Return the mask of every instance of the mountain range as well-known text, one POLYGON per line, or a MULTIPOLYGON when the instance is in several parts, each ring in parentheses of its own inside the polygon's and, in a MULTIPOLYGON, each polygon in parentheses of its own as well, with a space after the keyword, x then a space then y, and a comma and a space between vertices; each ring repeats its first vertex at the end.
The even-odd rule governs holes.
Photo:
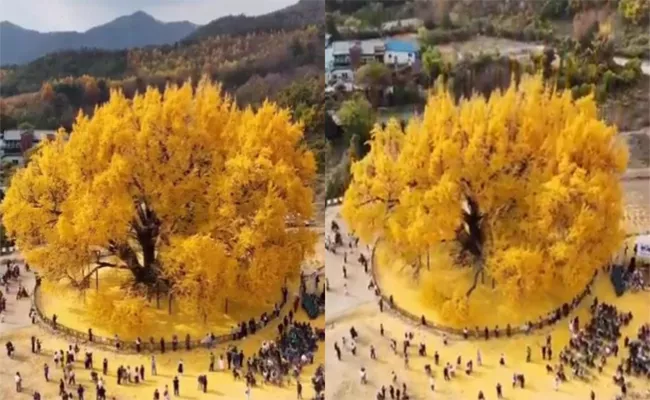
POLYGON ((256 32, 263 32, 298 29, 310 25, 318 25, 324 23, 325 8, 325 0, 299 0, 298 2, 286 7, 269 13, 256 16, 236 15, 229 15, 216 19, 197 29, 189 35, 188 39, 199 39, 203 37, 222 35, 230 35, 235 36, 248 34, 256 32))
POLYGON ((174 43, 186 37, 196 30, 198 26, 188 21, 174 22, 162 22, 141 10, 130 15, 119 17, 107 23, 90 29, 84 32, 59 32, 43 33, 33 30, 26 29, 7 21, 0 22, 0 65, 21 64, 29 62, 49 53, 61 50, 71 50, 83 48, 96 48, 113 50, 174 43))

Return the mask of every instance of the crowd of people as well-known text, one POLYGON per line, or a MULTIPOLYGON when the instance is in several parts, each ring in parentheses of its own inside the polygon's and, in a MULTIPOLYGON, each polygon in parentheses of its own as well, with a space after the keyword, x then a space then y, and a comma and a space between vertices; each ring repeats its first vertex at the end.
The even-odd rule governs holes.
POLYGON ((632 373, 636 375, 645 376, 650 379, 650 324, 644 324, 638 329, 637 338, 632 340, 628 340, 627 346, 629 351, 628 357, 625 361, 625 372, 629 374, 632 373))
POLYGON ((12 282, 17 283, 17 288, 15 292, 16 300, 24 299, 30 297, 25 287, 22 285, 20 267, 16 262, 8 259, 5 263, 5 270, 0 279, 4 292, 0 291, 0 323, 3 323, 5 318, 5 313, 7 309, 7 298, 12 291, 11 286, 12 282))
MULTIPOLYGON (((302 383, 300 375, 304 367, 314 363, 314 355, 318 348, 318 343, 325 340, 324 330, 315 328, 308 322, 294 321, 294 313, 298 306, 296 302, 296 308, 291 310, 278 326, 278 338, 274 341, 265 341, 257 353, 246 357, 243 350, 232 344, 218 359, 211 351, 208 371, 197 376, 198 389, 205 393, 208 389, 208 372, 231 371, 235 380, 244 380, 246 393, 248 397, 252 387, 262 384, 272 384, 283 386, 285 382, 295 381, 299 397, 302 392, 302 383), (256 378, 261 375, 261 382, 256 378)), ((43 375, 46 382, 56 381, 52 371, 60 369, 61 375, 58 380, 60 398, 67 400, 78 399, 83 400, 87 390, 85 386, 77 381, 76 368, 80 363, 90 374, 90 380, 95 385, 96 399, 105 400, 107 395, 107 385, 105 380, 111 369, 108 358, 104 358, 100 366, 96 366, 92 351, 88 348, 81 358, 79 343, 75 342, 69 345, 67 350, 55 350, 52 357, 52 368, 48 362, 43 364, 43 375)), ((119 365, 115 370, 116 385, 141 385, 147 378, 145 365, 119 365)), ((167 399, 181 394, 180 379, 185 372, 183 360, 179 359, 176 374, 171 380, 171 385, 166 385, 161 389, 155 388, 153 395, 154 400, 167 399)), ((312 378, 312 384, 316 392, 317 399, 323 399, 324 387, 324 370, 321 364, 312 378)), ((151 353, 149 376, 158 376, 158 369, 156 355, 151 353)), ((32 353, 39 354, 42 350, 41 339, 31 336, 32 353)), ((20 372, 16 372, 16 392, 22 392, 23 388, 20 372)), ((8 356, 13 358, 16 350, 13 343, 9 341, 6 345, 8 356)), ((33 399, 41 399, 42 395, 34 390, 33 399)), ((180 346, 172 344, 172 352, 180 346)))
MULTIPOLYGON (((258 353, 247 358, 238 346, 231 346, 217 360, 214 353, 210 353, 211 360, 208 372, 231 371, 235 379, 245 381, 245 395, 250 398, 252 387, 262 383, 282 385, 294 379, 300 397, 302 390, 301 372, 306 365, 313 364, 319 341, 324 341, 324 330, 314 328, 310 323, 294 320, 300 304, 300 296, 295 296, 289 312, 280 322, 278 328, 278 339, 264 342, 258 353), (261 382, 255 376, 261 375, 261 382)), ((92 352, 87 349, 83 357, 78 357, 81 350, 78 341, 69 345, 67 350, 56 350, 52 355, 52 364, 46 362, 42 365, 45 382, 58 381, 59 397, 66 400, 78 399, 83 400, 87 395, 87 388, 79 382, 75 366, 80 363, 90 374, 90 379, 95 388, 95 399, 105 400, 108 392, 106 378, 110 372, 109 360, 105 357, 99 367, 95 365, 92 352), (61 370, 61 376, 53 377, 55 370, 61 370)), ((168 343, 163 337, 157 342, 151 336, 146 344, 139 338, 128 344, 137 353, 159 349, 161 353, 192 349, 198 345, 212 350, 221 340, 210 332, 197 345, 187 334, 182 342, 176 334, 168 343)), ((259 319, 252 318, 234 326, 229 339, 240 340, 252 335, 275 319, 280 317, 281 308, 290 301, 287 287, 282 289, 282 301, 269 313, 263 313, 259 319)), ((117 385, 138 385, 143 383, 147 377, 145 366, 141 365, 120 365, 113 371, 117 385)), ((170 384, 154 391, 153 398, 167 400, 174 396, 179 396, 181 390, 179 377, 183 376, 184 370, 183 361, 179 359, 176 377, 172 378, 170 384)), ((7 271, 1 276, 5 292, 9 293, 9 282, 20 281, 20 267, 7 263, 7 271)), ((324 398, 324 368, 320 365, 311 379, 318 400, 324 398)), ((208 373, 197 375, 197 383, 199 390, 205 393, 208 389, 208 373)), ((42 352, 41 339, 31 336, 32 353, 38 354, 42 352)), ((8 357, 14 358, 16 353, 15 343, 8 341, 5 345, 8 357)), ((122 350, 126 345, 116 334, 111 343, 117 351, 122 350)), ((157 361, 155 355, 151 353, 150 376, 157 376, 157 361)), ((23 392, 23 379, 18 370, 15 375, 16 391, 23 392)), ((90 327, 87 332, 87 343, 95 343, 99 341, 90 327)), ((51 324, 54 329, 59 329, 58 316, 53 314, 51 324)), ((6 294, 0 293, 0 306, 6 307, 6 294)), ((42 399, 41 393, 37 390, 33 392, 33 399, 42 399)), ((30 317, 34 320, 36 313, 32 307, 30 317)), ((18 294, 24 290, 19 284, 18 294)))
MULTIPOLYGON (((591 307, 592 319, 582 327, 578 316, 570 319, 569 328, 572 335, 569 343, 554 359, 552 338, 549 334, 541 348, 541 357, 546 363, 546 370, 552 377, 553 389, 558 390, 560 385, 569 379, 564 367, 573 371, 573 378, 587 381, 591 370, 602 371, 608 357, 618 357, 619 343, 628 348, 629 356, 621 358, 613 380, 621 388, 620 398, 627 394, 628 386, 625 377, 631 374, 650 378, 650 323, 640 327, 637 339, 621 338, 621 328, 629 324, 633 317, 632 313, 619 311, 614 305, 599 303, 596 297, 591 307)), ((482 352, 478 349, 475 358, 464 361, 460 355, 454 360, 443 361, 437 350, 433 353, 432 362, 424 361, 424 371, 429 381, 428 389, 434 392, 437 387, 435 370, 439 368, 444 381, 451 381, 460 373, 470 377, 476 368, 483 366, 482 352)), ((359 383, 363 385, 369 382, 373 361, 378 359, 376 344, 370 343, 367 350, 358 350, 358 340, 359 332, 351 326, 350 333, 335 341, 332 347, 339 361, 345 361, 346 356, 357 357, 360 352, 368 351, 369 359, 359 370, 359 383)), ((426 343, 413 343, 415 338, 413 332, 407 331, 402 339, 389 337, 381 323, 379 329, 382 340, 387 340, 392 353, 403 360, 403 370, 409 370, 412 357, 428 357, 426 343)), ((526 333, 549 326, 568 316, 591 292, 591 287, 598 274, 594 274, 586 289, 576 297, 536 321, 527 322, 520 330, 526 333)), ((345 240, 336 221, 331 224, 332 235, 328 241, 328 251, 337 254, 337 248, 342 249, 343 262, 342 266, 344 291, 347 296, 348 258, 353 256, 358 247, 358 239, 351 234, 345 240)), ((405 380, 400 380, 397 372, 393 371, 389 380, 382 382, 376 395, 377 400, 408 400, 412 395, 405 380)), ((485 340, 492 338, 510 337, 516 330, 508 324, 502 329, 498 325, 493 328, 485 327, 465 328, 458 333, 465 339, 471 338, 485 340)), ((512 389, 525 388, 526 376, 520 372, 514 372, 512 378, 512 389)), ((383 313, 385 304, 394 307, 393 296, 379 298, 379 310, 383 313)), ((496 381, 495 392, 497 400, 504 398, 504 386, 496 381)), ((532 347, 526 346, 526 362, 532 362, 532 347)), ((501 367, 508 365, 505 354, 500 355, 498 362, 501 367)), ((359 262, 367 272, 368 268, 362 261, 367 260, 359 250, 359 262)), ((371 278, 368 289, 379 291, 371 278)), ((482 390, 478 394, 478 400, 486 399, 486 394, 482 390)), ((449 338, 443 334, 442 345, 447 346, 449 338)), ((596 400, 596 393, 592 390, 589 397, 596 400)), ((423 316, 419 323, 427 325, 423 316)))

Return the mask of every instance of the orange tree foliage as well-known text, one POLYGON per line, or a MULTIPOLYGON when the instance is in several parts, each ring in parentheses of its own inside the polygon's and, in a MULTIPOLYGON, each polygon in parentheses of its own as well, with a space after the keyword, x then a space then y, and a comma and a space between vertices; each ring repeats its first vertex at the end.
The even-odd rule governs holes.
POLYGON ((209 37, 194 43, 184 45, 166 46, 151 49, 147 48, 130 50, 128 56, 128 74, 145 77, 155 75, 164 75, 174 77, 188 77, 194 75, 207 74, 229 86, 241 85, 256 73, 280 72, 306 64, 324 65, 324 51, 321 37, 314 27, 304 29, 267 33, 251 34, 243 36, 223 36, 209 37))
POLYGON ((442 241, 456 243, 457 264, 475 271, 460 297, 469 297, 482 275, 494 279, 498 288, 514 301, 531 300, 539 292, 558 290, 576 291, 584 287, 595 271, 608 261, 622 242, 622 194, 618 179, 627 166, 627 148, 616 139, 616 129, 599 120, 593 95, 574 101, 569 91, 555 91, 543 83, 541 76, 523 78, 518 86, 512 85, 504 92, 495 92, 487 99, 477 96, 456 104, 449 92, 440 90, 429 98, 423 117, 411 121, 404 132, 395 120, 382 129, 378 125, 373 129, 369 155, 352 165, 352 181, 344 197, 343 215, 354 231, 367 241, 380 235, 397 255, 417 267, 421 256, 442 241))
POLYGON ((46 279, 67 279, 83 289, 94 271, 102 268, 123 269, 131 271, 135 286, 144 292, 161 287, 195 302, 225 298, 248 300, 276 295, 285 278, 295 275, 305 254, 312 250, 314 238, 306 229, 287 227, 286 220, 306 221, 311 217, 313 196, 311 187, 315 172, 314 155, 302 145, 304 127, 291 121, 290 111, 267 102, 258 109, 240 109, 219 88, 204 78, 194 91, 191 84, 168 87, 164 94, 153 88, 129 101, 120 91, 113 91, 109 102, 98 108, 92 118, 80 114, 67 142, 62 130, 55 141, 42 145, 26 167, 16 174, 2 204, 3 223, 30 263, 36 266, 46 279), (98 250, 111 257, 98 257, 98 250))

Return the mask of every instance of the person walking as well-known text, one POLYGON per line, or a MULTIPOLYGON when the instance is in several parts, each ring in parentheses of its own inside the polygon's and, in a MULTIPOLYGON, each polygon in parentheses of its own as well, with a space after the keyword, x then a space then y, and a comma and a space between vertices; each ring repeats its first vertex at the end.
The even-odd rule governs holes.
POLYGON ((156 376, 157 374, 157 367, 155 355, 152 354, 151 357, 151 374, 152 376, 156 376))
POLYGON ((22 391, 22 378, 19 372, 16 372, 15 377, 15 381, 16 391, 17 393, 21 393, 22 391))

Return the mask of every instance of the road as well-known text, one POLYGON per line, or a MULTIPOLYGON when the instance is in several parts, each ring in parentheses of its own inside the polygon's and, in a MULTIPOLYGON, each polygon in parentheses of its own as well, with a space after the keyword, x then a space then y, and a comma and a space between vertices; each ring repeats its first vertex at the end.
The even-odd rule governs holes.
MULTIPOLYGON (((358 261, 360 250, 368 259, 370 254, 368 247, 360 245, 360 249, 338 249, 336 255, 330 251, 325 251, 325 271, 331 290, 327 293, 326 302, 326 323, 330 324, 341 318, 362 305, 375 301, 375 296, 367 287, 370 280, 370 275, 366 274, 358 261), (343 262, 343 255, 347 251, 347 279, 343 278, 342 268, 343 262), (347 281, 349 295, 345 295, 344 285, 347 281)), ((333 241, 333 235, 331 229, 331 222, 336 219, 345 242, 348 234, 347 227, 340 223, 340 206, 327 208, 325 213, 326 231, 326 236, 330 236, 333 241)))
MULTIPOLYGON (((2 286, 2 292, 7 298, 7 309, 5 312, 5 318, 4 323, 0 323, 0 336, 10 331, 31 325, 31 321, 29 317, 29 311, 31 307, 31 298, 17 300, 16 295, 19 283, 13 280, 10 282, 10 291, 8 295, 6 291, 2 286)), ((21 259, 19 263, 21 272, 19 282, 28 290, 29 295, 34 287, 35 280, 33 272, 25 272, 24 267, 24 263, 21 259)), ((9 259, 16 259, 20 257, 17 253, 0 257, 0 275, 5 273, 6 269, 5 261, 9 259)))

